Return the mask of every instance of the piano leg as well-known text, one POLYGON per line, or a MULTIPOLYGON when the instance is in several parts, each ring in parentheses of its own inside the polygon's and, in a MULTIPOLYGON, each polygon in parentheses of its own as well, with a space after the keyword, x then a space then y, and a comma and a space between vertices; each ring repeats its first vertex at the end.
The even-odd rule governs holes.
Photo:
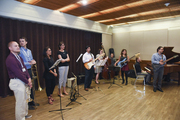
POLYGON ((162 76, 164 77, 164 81, 169 82, 170 82, 170 73, 167 73, 169 74, 162 76))

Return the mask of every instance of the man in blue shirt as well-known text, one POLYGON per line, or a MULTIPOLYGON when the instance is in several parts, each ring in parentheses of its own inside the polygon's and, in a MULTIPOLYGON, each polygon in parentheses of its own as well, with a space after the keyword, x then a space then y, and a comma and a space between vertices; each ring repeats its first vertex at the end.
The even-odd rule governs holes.
MULTIPOLYGON (((23 60, 26 67, 31 78, 32 79, 31 65, 36 64, 36 62, 33 58, 32 55, 31 50, 27 48, 27 39, 24 37, 23 37, 19 39, 19 43, 21 47, 20 50, 20 52, 19 57, 20 55, 23 60)), ((33 100, 32 102, 30 102, 28 103, 29 107, 30 110, 34 110, 36 108, 32 107, 36 105, 37 106, 40 104, 35 104, 33 100)), ((31 89, 31 93, 30 97, 34 100, 33 88, 31 89)))
POLYGON ((154 75, 153 87, 154 87, 153 91, 156 92, 156 90, 158 90, 162 92, 164 91, 161 89, 163 75, 164 73, 164 67, 165 63, 164 62, 162 62, 166 60, 166 56, 162 54, 164 50, 165 49, 161 46, 160 45, 157 49, 157 53, 154 53, 152 56, 151 61, 153 69, 154 75), (156 86, 157 78, 158 80, 158 86, 156 86))

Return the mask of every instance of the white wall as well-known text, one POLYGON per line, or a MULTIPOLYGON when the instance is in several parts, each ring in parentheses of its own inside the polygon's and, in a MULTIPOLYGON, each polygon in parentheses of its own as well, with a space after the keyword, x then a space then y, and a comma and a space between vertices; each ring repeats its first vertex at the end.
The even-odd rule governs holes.
POLYGON ((112 46, 114 47, 115 51, 116 58, 118 57, 120 53, 123 48, 127 49, 128 51, 129 56, 131 56, 135 53, 140 52, 141 54, 141 58, 144 60, 150 60, 153 53, 155 53, 158 46, 174 46, 174 47, 173 51, 176 52, 180 53, 180 17, 175 18, 161 20, 158 20, 141 23, 133 24, 129 25, 115 26, 113 30, 113 42, 112 46))
POLYGON ((31 21, 39 22, 42 23, 55 25, 62 26, 79 29, 90 31, 98 32, 103 33, 112 33, 112 29, 111 29, 106 25, 102 24, 92 21, 74 16, 63 13, 58 12, 60 11, 55 11, 48 9, 35 6, 27 4, 22 3, 14 0, 0 0, 0 16, 2 16, 20 19, 31 21))
POLYGON ((112 35, 108 34, 102 34, 102 44, 105 50, 107 57, 109 54, 109 48, 110 48, 114 47, 112 45, 112 35))

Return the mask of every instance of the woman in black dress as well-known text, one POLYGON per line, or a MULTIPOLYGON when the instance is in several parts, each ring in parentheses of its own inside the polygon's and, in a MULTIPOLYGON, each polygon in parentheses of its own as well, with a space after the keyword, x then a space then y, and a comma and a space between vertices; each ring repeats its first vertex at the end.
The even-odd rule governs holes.
POLYGON ((53 69, 49 70, 49 69, 54 63, 53 58, 51 56, 52 52, 50 48, 51 47, 46 47, 43 52, 43 56, 44 56, 43 62, 45 67, 45 69, 43 77, 45 78, 46 88, 46 92, 48 99, 48 103, 52 105, 54 100, 52 97, 53 92, 55 87, 55 77, 57 77, 56 69, 53 69))

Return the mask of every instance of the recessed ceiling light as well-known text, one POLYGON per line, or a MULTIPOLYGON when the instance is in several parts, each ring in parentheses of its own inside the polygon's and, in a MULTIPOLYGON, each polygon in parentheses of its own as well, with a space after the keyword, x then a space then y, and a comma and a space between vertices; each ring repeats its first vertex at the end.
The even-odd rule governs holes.
POLYGON ((170 5, 170 3, 166 3, 164 4, 166 7, 170 5))
POLYGON ((87 4, 87 0, 82 0, 82 4, 85 5, 87 4))

